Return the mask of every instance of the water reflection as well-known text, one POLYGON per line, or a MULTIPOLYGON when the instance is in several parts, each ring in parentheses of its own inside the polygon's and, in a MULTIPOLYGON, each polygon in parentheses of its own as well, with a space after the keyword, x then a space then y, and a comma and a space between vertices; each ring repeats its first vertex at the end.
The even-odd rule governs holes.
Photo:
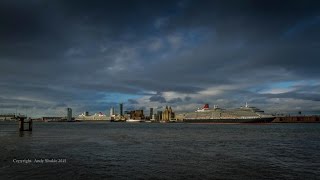
POLYGON ((19 137, 25 137, 23 136, 30 137, 32 136, 32 131, 19 131, 19 137))

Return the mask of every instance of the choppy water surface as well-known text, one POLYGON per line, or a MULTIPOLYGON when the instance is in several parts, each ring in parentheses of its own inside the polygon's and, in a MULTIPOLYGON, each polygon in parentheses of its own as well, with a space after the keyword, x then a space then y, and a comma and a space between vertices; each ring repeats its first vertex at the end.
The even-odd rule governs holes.
POLYGON ((0 177, 22 179, 42 179, 48 175, 54 179, 62 178, 73 179, 179 179, 320 179, 320 124, 269 124, 265 125, 257 124, 163 124, 142 123, 138 124, 97 122, 65 123, 34 123, 33 132, 27 132, 19 133, 17 123, 0 122, 0 177), (67 162, 53 163, 35 163, 33 159, 65 159, 67 162), (31 159, 32 163, 18 163, 13 160, 31 159))

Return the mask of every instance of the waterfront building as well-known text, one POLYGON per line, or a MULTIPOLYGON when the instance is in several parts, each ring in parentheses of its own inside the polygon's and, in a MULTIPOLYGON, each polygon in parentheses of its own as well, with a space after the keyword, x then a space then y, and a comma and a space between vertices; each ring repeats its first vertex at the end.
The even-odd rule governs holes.
POLYGON ((130 119, 136 120, 140 120, 145 119, 145 117, 143 113, 143 110, 132 110, 134 111, 130 111, 130 119))
POLYGON ((1 122, 3 120, 15 120, 17 116, 14 114, 0 114, 0 118, 1 122))
POLYGON ((52 116, 48 116, 46 117, 42 117, 42 121, 47 122, 57 122, 62 121, 60 122, 65 121, 65 118, 63 117, 55 116, 57 117, 52 116))
POLYGON ((167 108, 169 107, 167 105, 166 107, 162 114, 162 120, 166 122, 168 122, 173 119, 174 119, 175 115, 175 113, 173 112, 171 107, 167 108))

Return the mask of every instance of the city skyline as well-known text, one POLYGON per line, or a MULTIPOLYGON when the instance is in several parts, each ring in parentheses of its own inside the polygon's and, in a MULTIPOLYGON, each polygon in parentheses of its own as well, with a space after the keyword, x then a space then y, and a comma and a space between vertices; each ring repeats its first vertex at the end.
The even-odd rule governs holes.
POLYGON ((175 112, 193 111, 207 102, 212 106, 216 104, 224 108, 235 108, 248 103, 271 113, 300 111, 320 112, 320 54, 320 3, 316 1, 198 1, 187 0, 169 1, 32 1, 26 2, 5 0, 0 2, 0 39, 0 106, 1 112, 13 113, 17 110, 30 113, 34 116, 53 115, 64 113, 67 107, 72 108, 74 116, 85 111, 93 112, 106 112, 120 103, 124 103, 124 109, 139 109, 148 110, 151 106, 156 111, 170 105, 175 112))

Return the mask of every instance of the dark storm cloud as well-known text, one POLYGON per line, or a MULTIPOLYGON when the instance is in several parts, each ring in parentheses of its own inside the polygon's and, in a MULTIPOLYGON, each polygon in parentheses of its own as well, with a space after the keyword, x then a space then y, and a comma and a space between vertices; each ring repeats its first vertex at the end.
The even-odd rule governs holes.
POLYGON ((261 42, 261 40, 269 40, 270 36, 273 39, 280 37, 283 33, 288 31, 295 27, 297 24, 318 16, 319 16, 319 2, 315 1, 258 1, 235 1, 237 0, 225 2, 217 1, 191 1, 180 16, 177 16, 172 23, 171 27, 175 27, 174 23, 178 23, 179 26, 198 27, 210 27, 220 35, 222 35, 217 38, 221 41, 235 40, 232 38, 240 38, 244 35, 246 40, 257 42, 261 42))
POLYGON ((159 95, 156 95, 152 96, 148 99, 152 102, 156 102, 165 103, 166 101, 166 100, 163 96, 159 95))
POLYGON ((131 104, 138 104, 138 102, 136 100, 132 99, 128 99, 128 103, 131 104))
MULTIPOLYGON (((149 77, 150 78, 143 80, 140 79, 130 80, 123 81, 130 85, 139 87, 140 88, 147 88, 148 90, 159 91, 172 91, 188 93, 195 93, 201 90, 203 90, 203 88, 190 85, 177 83, 176 82, 175 76, 179 76, 180 75, 175 75, 171 77, 167 77, 169 76, 168 74, 164 74, 160 72, 159 73, 157 69, 154 69, 153 72, 147 72, 148 70, 145 71, 145 73, 151 73, 147 75, 142 75, 142 77, 149 77), (154 75, 160 77, 153 77, 154 75), (163 80, 162 77, 166 77, 163 80), (160 81, 157 80, 162 80, 160 81)), ((130 79, 130 77, 127 78, 130 79)))
POLYGON ((29 1, 5 0, 0 2, 0 63, 1 108, 11 109, 18 104, 40 109, 45 108, 50 110, 67 106, 75 107, 77 112, 87 110, 103 110, 112 106, 118 102, 108 102, 105 98, 108 93, 122 93, 129 103, 139 106, 139 101, 132 99, 129 95, 147 96, 150 102, 184 104, 186 100, 190 103, 202 103, 208 98, 215 100, 232 99, 222 102, 230 105, 246 99, 262 104, 269 98, 288 98, 318 101, 318 95, 305 85, 297 91, 278 94, 266 94, 249 91, 250 87, 264 89, 273 83, 287 81, 319 80, 320 18, 320 6, 318 1, 172 1, 43 1, 37 0, 29 1), (198 98, 203 96, 203 92, 213 87, 218 88, 219 92, 209 97, 198 98), (163 91, 180 93, 181 97, 164 97, 163 91), (234 89, 219 89, 223 85, 234 86, 234 89), (157 95, 149 91, 160 92, 157 95))
POLYGON ((172 103, 173 104, 182 102, 182 99, 180 98, 174 98, 170 100, 169 99, 168 103, 172 103))
MULTIPOLYGON (((188 28, 203 27, 215 33, 212 39, 205 48, 201 47, 196 51, 191 52, 199 52, 194 56, 187 56, 191 59, 198 59, 192 63, 188 62, 189 72, 192 68, 205 73, 211 69, 217 70, 226 69, 225 73, 230 74, 234 74, 236 70, 247 69, 249 72, 258 66, 262 66, 273 68, 286 68, 289 72, 299 73, 299 75, 308 75, 313 74, 313 77, 319 77, 319 72, 315 68, 319 63, 319 53, 316 53, 319 48, 319 34, 320 30, 319 11, 319 2, 315 1, 266 1, 262 2, 248 1, 234 1, 226 3, 211 1, 192 1, 181 16, 176 17, 170 24, 173 28, 179 25, 188 28), (284 35, 290 30, 290 37, 284 35), (229 72, 227 66, 231 66, 229 72), (296 30, 298 25, 299 31, 296 30)), ((176 68, 173 64, 171 67, 176 68)))

